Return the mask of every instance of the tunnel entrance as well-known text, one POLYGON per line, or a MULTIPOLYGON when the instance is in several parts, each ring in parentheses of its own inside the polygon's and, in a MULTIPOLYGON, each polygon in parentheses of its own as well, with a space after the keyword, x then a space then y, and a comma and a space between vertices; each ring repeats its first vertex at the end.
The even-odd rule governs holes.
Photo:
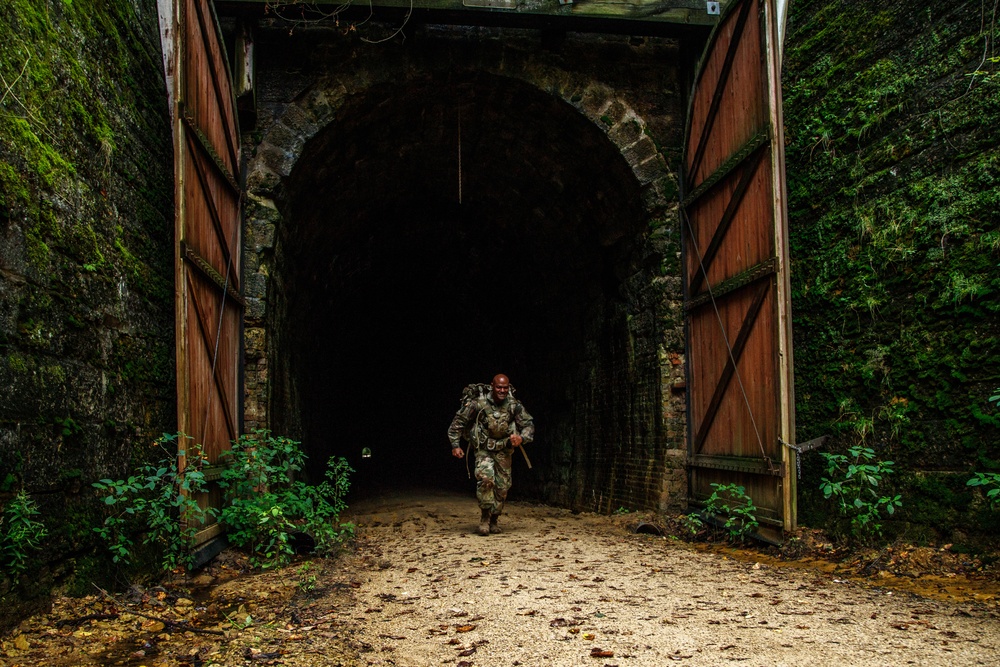
POLYGON ((560 464, 552 438, 586 439, 591 428, 607 437, 620 427, 612 414, 600 414, 617 371, 630 365, 626 327, 628 290, 622 283, 632 270, 635 237, 644 227, 637 183, 628 164, 600 131, 565 103, 517 81, 482 75, 461 80, 438 79, 373 89, 344 106, 337 125, 311 139, 289 180, 279 270, 288 304, 281 324, 286 343, 277 355, 291 366, 296 400, 276 406, 275 419, 296 420, 313 461, 341 454, 357 468, 356 493, 364 495, 402 484, 427 483, 449 489, 470 488, 461 465, 451 465, 445 431, 466 383, 487 382, 495 373, 505 372, 538 422, 538 446, 531 449, 539 468, 519 470, 515 493, 540 489, 560 464), (359 458, 364 447, 371 448, 371 459, 359 458))
POLYGON ((684 373, 679 290, 674 180, 657 142, 670 146, 681 140, 677 42, 661 38, 565 37, 557 52, 543 46, 535 32, 506 33, 494 40, 465 28, 428 29, 401 48, 374 49, 324 34, 258 36, 261 114, 249 169, 248 258, 248 425, 301 439, 315 469, 333 455, 345 457, 358 472, 350 501, 408 486, 472 493, 464 463, 451 457, 446 433, 464 387, 506 373, 537 424, 536 441, 529 447, 533 470, 516 458, 512 496, 581 509, 660 508, 684 500, 683 391, 663 392, 684 373))

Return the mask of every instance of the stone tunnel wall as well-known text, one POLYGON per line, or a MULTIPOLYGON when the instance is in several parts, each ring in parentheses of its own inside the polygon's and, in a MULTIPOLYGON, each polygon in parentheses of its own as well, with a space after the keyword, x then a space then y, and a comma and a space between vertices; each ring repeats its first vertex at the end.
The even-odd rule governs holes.
POLYGON ((175 428, 172 151, 155 3, 135 3, 128 0, 16 1, 0 3, 0 70, 4 83, 0 104, 0 506, 6 506, 19 490, 26 490, 40 507, 48 535, 42 552, 29 552, 31 568, 16 581, 0 574, 0 627, 20 616, 15 599, 45 601, 38 594, 61 583, 71 592, 93 591, 90 582, 106 582, 122 573, 97 545, 92 528, 104 519, 90 483, 101 478, 123 476, 133 462, 149 455, 151 438, 175 428))
POLYGON ((623 242, 613 270, 618 277, 615 302, 595 303, 581 363, 564 398, 568 406, 560 419, 548 418, 546 459, 539 474, 524 479, 521 488, 541 499, 582 509, 663 508, 682 503, 685 495, 684 450, 683 337, 675 205, 676 179, 672 171, 679 155, 683 113, 680 55, 675 41, 570 35, 554 50, 541 44, 538 32, 424 27, 409 35, 404 45, 375 46, 341 30, 297 29, 291 39, 286 28, 257 35, 259 118, 255 130, 245 133, 245 153, 251 156, 248 170, 247 263, 247 428, 267 428, 301 437, 305 431, 301 388, 287 344, 288 296, 297 286, 286 284, 282 265, 297 259, 283 255, 282 226, 289 224, 288 181, 313 136, 342 122, 339 115, 350 100, 387 81, 400 86, 427 73, 451 68, 513 78, 568 104, 603 133, 630 168, 641 193, 642 224, 623 242))

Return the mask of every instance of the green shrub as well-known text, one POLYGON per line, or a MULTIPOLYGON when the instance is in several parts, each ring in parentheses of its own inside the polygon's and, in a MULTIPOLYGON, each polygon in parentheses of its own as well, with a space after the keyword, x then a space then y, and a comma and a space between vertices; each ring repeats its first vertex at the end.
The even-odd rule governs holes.
POLYGON ((835 498, 840 515, 850 519, 850 531, 853 537, 864 543, 882 535, 882 511, 889 515, 895 514, 895 509, 902 506, 901 496, 882 495, 879 486, 884 479, 894 473, 894 461, 875 461, 875 452, 872 448, 856 445, 849 448, 848 454, 821 453, 827 464, 827 477, 822 478, 820 487, 826 499, 835 498))
POLYGON ((144 543, 158 545, 162 551, 161 567, 166 571, 192 566, 192 539, 212 515, 226 526, 229 543, 249 551, 253 566, 267 568, 286 564, 294 553, 293 538, 300 532, 314 539, 318 553, 328 553, 353 532, 353 526, 336 521, 346 506, 344 499, 348 490, 351 470, 344 458, 330 458, 323 482, 312 486, 294 477, 302 471, 306 458, 298 442, 288 438, 271 436, 267 430, 241 436, 224 456, 225 467, 218 485, 224 489, 223 508, 204 510, 194 497, 208 488, 202 471, 205 461, 198 446, 190 453, 178 449, 178 440, 187 436, 163 435, 156 443, 165 453, 160 463, 142 465, 135 475, 123 480, 102 479, 93 486, 106 494, 103 499, 110 512, 102 526, 93 529, 106 541, 114 562, 129 563, 134 547, 133 534, 144 533, 144 543), (188 464, 183 472, 178 471, 177 458, 186 454, 188 464))
MULTIPOLYGON (((983 490, 991 509, 997 509, 1000 505, 1000 473, 992 472, 977 472, 966 484, 971 487, 983 487, 983 490)), ((992 404, 994 407, 1000 409, 1000 388, 996 388, 987 401, 992 404)))
POLYGON ((0 519, 0 567, 10 576, 15 577, 27 570, 29 553, 40 549, 42 539, 48 534, 44 524, 33 518, 40 513, 36 504, 23 489, 6 506, 0 519))
POLYGON ((212 512, 200 507, 192 495, 205 491, 206 485, 201 469, 204 462, 200 448, 196 447, 189 453, 179 447, 181 439, 191 439, 185 436, 163 434, 155 443, 163 452, 163 457, 158 464, 146 464, 140 467, 136 474, 124 480, 103 479, 93 484, 99 491, 108 493, 103 498, 110 512, 102 525, 94 529, 107 544, 114 562, 129 563, 134 545, 131 536, 141 531, 145 534, 144 543, 158 545, 162 550, 161 566, 166 572, 181 566, 190 568, 192 560, 191 545, 194 535, 206 522, 212 512), (178 456, 186 456, 188 465, 182 473, 178 469, 178 456))
POLYGON ((727 541, 734 543, 744 542, 759 526, 759 522, 756 516, 757 509, 750 496, 746 494, 744 485, 711 483, 714 490, 706 501, 705 512, 723 520, 722 527, 727 541))
POLYGON ((338 523, 339 514, 346 508, 344 498, 349 488, 349 474, 353 471, 344 458, 331 457, 328 462, 324 481, 311 486, 295 477, 302 471, 307 457, 297 441, 284 437, 272 436, 269 431, 261 430, 253 434, 240 436, 226 456, 227 465, 220 482, 224 490, 224 502, 219 517, 226 527, 230 543, 249 550, 252 562, 256 567, 269 568, 287 564, 294 552, 291 540, 296 533, 306 533, 316 542, 316 550, 322 554, 328 553, 353 533, 353 525, 338 523))
POLYGON ((1000 473, 989 472, 987 473, 977 472, 972 479, 969 479, 966 484, 972 487, 982 487, 988 503, 992 509, 997 509, 1000 505, 1000 473))

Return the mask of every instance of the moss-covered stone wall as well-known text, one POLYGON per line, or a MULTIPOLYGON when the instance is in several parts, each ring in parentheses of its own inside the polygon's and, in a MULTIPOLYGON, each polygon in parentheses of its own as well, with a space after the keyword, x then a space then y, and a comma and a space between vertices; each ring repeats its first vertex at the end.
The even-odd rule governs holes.
POLYGON ((13 599, 28 599, 58 583, 88 591, 90 581, 106 580, 110 570, 92 559, 94 539, 91 529, 100 509, 89 484, 97 478, 122 475, 135 457, 143 455, 152 436, 176 428, 173 359, 173 238, 172 151, 155 3, 120 0, 6 0, 0 4, 0 418, 0 507, 23 487, 40 506, 49 535, 33 567, 19 582, 0 576, 0 618, 13 618, 13 599))
MULTIPOLYGON (((899 472, 892 485, 903 497, 903 513, 890 527, 915 538, 957 540, 997 533, 998 518, 966 484, 973 471, 1000 471, 1000 418, 986 400, 1000 383, 1000 148, 1000 80, 997 18, 991 4, 893 0, 861 8, 848 0, 798 0, 792 3, 785 49, 784 86, 791 238, 798 441, 826 434, 835 436, 827 451, 843 451, 853 443, 874 447, 879 458, 897 461, 899 472)), ((825 472, 820 455, 805 454, 800 492, 801 520, 821 524, 827 509, 817 488, 825 472)))

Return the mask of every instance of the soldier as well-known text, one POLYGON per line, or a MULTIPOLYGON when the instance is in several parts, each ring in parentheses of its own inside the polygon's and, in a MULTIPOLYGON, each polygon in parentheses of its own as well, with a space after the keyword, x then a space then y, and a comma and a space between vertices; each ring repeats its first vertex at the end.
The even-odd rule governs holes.
POLYGON ((513 449, 533 440, 534 430, 533 419, 514 395, 508 379, 504 374, 497 374, 490 385, 471 385, 467 387, 465 397, 448 430, 453 456, 460 459, 464 457, 460 441, 463 436, 469 440, 474 453, 478 503, 481 509, 481 518, 477 533, 483 536, 502 532, 497 523, 512 482, 511 472, 513 449))

